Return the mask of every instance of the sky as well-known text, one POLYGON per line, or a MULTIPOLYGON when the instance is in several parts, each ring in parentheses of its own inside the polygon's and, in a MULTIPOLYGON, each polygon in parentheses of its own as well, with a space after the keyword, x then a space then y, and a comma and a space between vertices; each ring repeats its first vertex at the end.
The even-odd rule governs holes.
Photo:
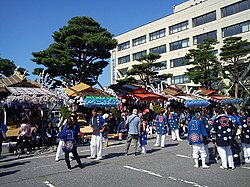
MULTIPOLYGON (((101 24, 101 26, 107 28, 109 32, 113 33, 115 36, 168 15, 172 13, 174 6, 186 1, 187 0, 0 0, 0 57, 14 61, 16 65, 28 69, 30 74, 32 74, 34 68, 39 67, 37 64, 31 61, 33 57, 31 52, 36 52, 47 49, 49 45, 53 42, 52 34, 60 28, 67 25, 67 21, 76 16, 87 16, 91 17, 101 24)), ((103 73, 99 79, 100 83, 104 86, 110 85, 110 68, 109 66, 104 69, 103 73)), ((37 76, 32 75, 28 77, 33 81, 37 76)))

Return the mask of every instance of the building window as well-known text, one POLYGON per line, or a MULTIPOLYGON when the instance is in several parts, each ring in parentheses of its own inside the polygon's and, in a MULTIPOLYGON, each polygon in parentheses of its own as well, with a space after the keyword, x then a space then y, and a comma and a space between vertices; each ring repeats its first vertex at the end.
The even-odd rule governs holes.
POLYGON ((217 39, 217 31, 215 31, 217 30, 213 31, 199 35, 193 37, 194 46, 195 45, 196 45, 203 42, 205 38, 206 40, 208 38, 217 39))
POLYGON ((170 35, 176 33, 186 30, 189 28, 188 21, 186 21, 181 23, 180 23, 169 27, 169 29, 170 35))
POLYGON ((159 54, 161 54, 166 52, 166 45, 160 45, 162 46, 155 47, 150 49, 150 53, 159 54))
POLYGON ((160 30, 149 34, 149 39, 150 41, 158 39, 166 36, 166 29, 162 29, 160 30))
POLYGON ((143 36, 132 40, 133 46, 137 46, 142 44, 145 43, 146 43, 146 35, 143 36))
POLYGON ((147 51, 145 50, 143 51, 141 51, 133 54, 133 61, 136 60, 138 60, 142 55, 146 55, 147 53, 147 51))
POLYGON ((124 68, 122 69, 118 69, 118 71, 121 75, 123 78, 127 73, 128 68, 124 68))
POLYGON ((186 39, 185 39, 171 43, 170 44, 170 51, 172 51, 187 47, 189 46, 189 38, 188 38, 186 39))
POLYGON ((118 64, 123 64, 129 62, 130 62, 130 55, 126 55, 128 56, 125 56, 118 58, 118 64))
POLYGON ((153 67, 153 71, 158 71, 162 70, 167 69, 167 61, 160 62, 165 65, 161 67, 153 67))
POLYGON ((211 22, 215 20, 216 20, 216 11, 212 11, 214 12, 211 12, 207 14, 205 14, 201 16, 194 18, 193 19, 193 27, 194 27, 207 23, 211 22))
POLYGON ((172 59, 170 61, 170 66, 171 68, 183 66, 185 65, 185 61, 186 62, 189 60, 183 57, 180 58, 172 59))
POLYGON ((130 48, 130 41, 125 42, 123 43, 118 45, 118 51, 120 51, 130 48))
POLYGON ((244 0, 228 6, 221 9, 221 16, 222 18, 225 17, 235 14, 239 12, 246 11, 244 10, 250 9, 250 0, 244 0))
POLYGON ((222 28, 222 37, 226 37, 242 33, 249 31, 250 31, 250 21, 248 21, 241 23, 237 24, 224 28, 222 28))
POLYGON ((178 76, 173 76, 172 78, 172 82, 173 84, 177 84, 190 83, 191 81, 187 75, 180 75, 178 76))

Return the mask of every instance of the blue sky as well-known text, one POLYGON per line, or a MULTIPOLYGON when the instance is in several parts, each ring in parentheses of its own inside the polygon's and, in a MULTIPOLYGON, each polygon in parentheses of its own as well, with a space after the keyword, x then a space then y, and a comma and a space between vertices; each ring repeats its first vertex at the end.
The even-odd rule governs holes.
MULTIPOLYGON (((28 69, 30 74, 37 65, 31 61, 32 53, 46 49, 53 42, 52 33, 67 24, 68 20, 75 16, 89 16, 93 18, 115 35, 117 35, 170 14, 173 12, 173 6, 177 5, 185 1, 185 0, 118 0, 0 0, 0 57, 9 59, 14 61, 16 65, 23 67, 28 69)), ((106 86, 110 84, 110 67, 108 66, 104 71, 103 75, 99 79, 102 85, 106 86)), ((35 76, 30 76, 29 79, 35 79, 35 76)))

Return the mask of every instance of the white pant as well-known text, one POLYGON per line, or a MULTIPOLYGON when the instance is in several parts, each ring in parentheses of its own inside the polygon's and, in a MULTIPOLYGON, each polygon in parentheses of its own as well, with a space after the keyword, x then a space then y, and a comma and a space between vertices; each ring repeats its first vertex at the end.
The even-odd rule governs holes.
POLYGON ((208 144, 204 145, 204 146, 206 154, 207 155, 205 159, 205 163, 209 163, 210 158, 209 157, 209 153, 208 144))
POLYGON ((92 135, 90 146, 91 152, 91 157, 94 157, 92 158, 96 157, 97 154, 97 158, 101 158, 102 156, 102 145, 103 147, 102 133, 99 134, 101 135, 92 135))
POLYGON ((217 146, 217 149, 219 154, 221 158, 222 166, 224 168, 233 167, 234 167, 234 163, 232 153, 231 146, 217 146), (228 166, 227 165, 228 163, 228 166))
MULTIPOLYGON (((58 145, 56 155, 55 160, 59 160, 60 155, 64 154, 63 153, 62 149, 64 144, 64 141, 62 140, 60 140, 58 145)), ((73 155, 71 151, 69 154, 70 157, 73 157, 73 155)))
POLYGON ((242 143, 242 144, 244 155, 245 160, 246 158, 250 158, 250 144, 242 143))
POLYGON ((157 134, 156 145, 161 145, 161 147, 164 147, 165 145, 165 141, 166 135, 165 134, 159 135, 161 134, 157 134))
POLYGON ((141 148, 141 152, 142 154, 146 154, 147 152, 146 145, 142 145, 141 148))
POLYGON ((177 140, 175 139, 180 140, 179 133, 179 129, 172 129, 171 132, 172 136, 172 140, 177 140))
POLYGON ((199 153, 201 157, 202 158, 206 158, 207 155, 204 147, 204 144, 194 144, 196 145, 192 145, 193 151, 193 155, 192 153, 193 158, 197 159, 198 157, 199 159, 199 153))

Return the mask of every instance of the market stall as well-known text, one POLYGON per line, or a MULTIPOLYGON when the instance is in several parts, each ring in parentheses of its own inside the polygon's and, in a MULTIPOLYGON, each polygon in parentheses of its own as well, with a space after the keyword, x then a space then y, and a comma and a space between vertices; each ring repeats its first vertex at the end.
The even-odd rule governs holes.
POLYGON ((59 103, 60 101, 56 94, 45 88, 43 88, 37 83, 27 79, 26 77, 22 75, 18 72, 15 72, 15 74, 9 77, 4 78, 0 79, 0 83, 1 103, 2 103, 1 108, 1 114, 4 118, 4 122, 8 127, 9 129, 7 133, 7 137, 15 137, 18 135, 18 131, 20 124, 21 118, 25 116, 30 118, 30 122, 32 126, 40 124, 43 117, 46 116, 46 111, 49 110, 59 103))
POLYGON ((93 108, 98 107, 104 108, 107 107, 116 107, 120 104, 119 100, 115 97, 105 92, 98 89, 92 87, 84 83, 79 83, 79 84, 72 87, 66 88, 65 87, 65 91, 69 97, 74 98, 76 99, 76 103, 85 107, 93 108))
POLYGON ((203 88, 200 88, 197 92, 197 96, 203 98, 204 98, 212 102, 215 102, 223 105, 238 104, 242 103, 243 101, 243 99, 241 98, 235 98, 230 96, 226 96, 219 94, 214 90, 207 90, 203 88))
POLYGON ((163 92, 164 93, 170 97, 172 97, 168 100, 172 101, 172 106, 174 105, 176 106, 190 108, 208 107, 210 104, 210 102, 206 99, 200 98, 194 95, 189 94, 185 93, 180 89, 179 88, 172 85, 171 85, 164 89, 163 92))

